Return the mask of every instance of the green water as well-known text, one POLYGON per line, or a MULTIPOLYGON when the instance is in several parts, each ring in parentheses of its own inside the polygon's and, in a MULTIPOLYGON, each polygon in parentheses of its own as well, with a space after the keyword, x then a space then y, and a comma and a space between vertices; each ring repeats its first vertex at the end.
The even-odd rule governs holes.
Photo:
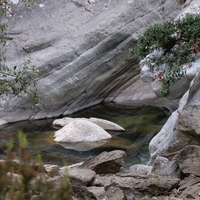
POLYGON ((163 111, 157 108, 153 107, 131 108, 119 108, 111 106, 99 105, 71 115, 71 117, 95 117, 109 120, 118 124, 125 128, 125 132, 110 132, 113 137, 105 143, 98 147, 88 151, 74 150, 65 148, 61 145, 53 141, 55 129, 51 126, 54 119, 47 120, 27 121, 11 124, 1 127, 0 134, 0 154, 4 155, 6 148, 5 143, 12 137, 15 142, 15 146, 18 147, 17 138, 18 130, 22 130, 27 136, 29 144, 29 149, 34 152, 38 151, 42 154, 43 162, 53 164, 63 165, 63 163, 72 164, 80 162, 92 155, 97 155, 104 151, 109 151, 119 149, 126 151, 125 167, 140 163, 145 164, 149 160, 148 144, 152 137, 160 130, 167 119, 167 117, 163 111))

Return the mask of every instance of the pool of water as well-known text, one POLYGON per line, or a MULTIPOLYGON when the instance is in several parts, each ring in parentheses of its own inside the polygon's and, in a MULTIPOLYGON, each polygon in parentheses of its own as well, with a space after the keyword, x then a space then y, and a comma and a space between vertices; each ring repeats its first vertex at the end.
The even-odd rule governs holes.
POLYGON ((64 147, 61 144, 54 142, 54 133, 56 130, 51 126, 54 119, 31 121, 26 121, 10 124, 0 127, 0 154, 4 156, 6 149, 6 144, 9 138, 13 138, 16 148, 19 144, 17 139, 18 131, 21 130, 27 135, 28 143, 29 143, 28 148, 34 152, 38 151, 41 153, 44 163, 63 165, 63 163, 72 164, 83 161, 90 156, 94 156, 104 151, 109 151, 119 149, 126 151, 125 167, 140 163, 145 164, 149 159, 148 144, 152 137, 159 132, 168 117, 163 111, 157 108, 153 107, 127 108, 120 108, 112 106, 98 105, 74 114, 70 117, 95 117, 109 120, 118 124, 125 128, 125 132, 109 132, 112 136, 112 138, 99 146, 88 151, 79 149, 77 147, 73 149, 64 147))

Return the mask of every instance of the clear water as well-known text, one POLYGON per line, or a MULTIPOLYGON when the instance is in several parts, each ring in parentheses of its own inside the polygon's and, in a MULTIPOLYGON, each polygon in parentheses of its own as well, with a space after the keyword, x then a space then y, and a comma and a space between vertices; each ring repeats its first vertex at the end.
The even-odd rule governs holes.
POLYGON ((118 124, 125 128, 125 132, 110 132, 113 137, 101 146, 88 151, 79 151, 65 148, 60 144, 53 141, 55 129, 51 126, 54 119, 33 121, 27 121, 11 124, 1 127, 0 132, 0 155, 4 155, 6 150, 6 144, 10 137, 14 139, 16 148, 18 145, 17 138, 18 130, 22 130, 27 136, 29 144, 28 148, 34 152, 38 151, 41 153, 44 163, 63 165, 64 163, 71 164, 77 163, 83 161, 90 156, 94 156, 104 151, 109 151, 119 149, 126 151, 125 168, 138 163, 146 164, 149 158, 148 144, 152 137, 159 132, 168 117, 163 111, 157 108, 153 107, 129 108, 119 108, 111 106, 99 105, 71 115, 71 117, 95 117, 109 120, 118 124))

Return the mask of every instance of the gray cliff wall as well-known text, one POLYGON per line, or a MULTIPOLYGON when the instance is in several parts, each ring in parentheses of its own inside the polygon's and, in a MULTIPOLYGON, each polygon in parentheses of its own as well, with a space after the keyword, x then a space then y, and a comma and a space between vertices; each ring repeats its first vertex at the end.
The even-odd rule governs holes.
POLYGON ((62 114, 68 114, 101 102, 112 93, 116 91, 124 85, 128 86, 133 83, 134 77, 139 74, 138 60, 137 56, 129 54, 129 48, 135 46, 137 36, 153 23, 160 22, 171 17, 176 17, 181 8, 175 0, 162 1, 165 3, 160 3, 160 1, 146 0, 134 1, 136 0, 98 0, 94 1, 74 0, 62 0, 57 1, 51 0, 43 0, 34 5, 25 8, 21 5, 14 5, 12 9, 13 15, 7 18, 8 26, 8 35, 10 39, 7 43, 7 64, 10 66, 18 65, 30 56, 33 64, 42 69, 38 79, 38 83, 39 95, 43 103, 37 107, 34 107, 33 100, 29 97, 23 95, 19 96, 8 96, 7 101, 1 99, 0 118, 9 122, 32 119, 48 118, 58 116, 62 114))

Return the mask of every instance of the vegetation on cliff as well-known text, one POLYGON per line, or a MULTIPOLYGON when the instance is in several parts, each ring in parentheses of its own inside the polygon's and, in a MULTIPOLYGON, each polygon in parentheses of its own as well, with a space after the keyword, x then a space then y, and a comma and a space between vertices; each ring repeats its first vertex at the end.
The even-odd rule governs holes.
POLYGON ((141 59, 145 59, 145 61, 151 71, 160 71, 162 65, 165 64, 167 65, 167 70, 160 72, 158 75, 159 80, 162 82, 162 92, 165 96, 169 94, 169 89, 170 85, 180 78, 186 75, 185 74, 183 67, 183 65, 186 64, 190 66, 192 62, 196 60, 199 56, 200 48, 200 14, 188 14, 183 18, 176 20, 171 20, 167 21, 162 24, 155 24, 147 29, 138 39, 137 51, 141 59), (158 56, 147 56, 156 51, 160 52, 158 56))

